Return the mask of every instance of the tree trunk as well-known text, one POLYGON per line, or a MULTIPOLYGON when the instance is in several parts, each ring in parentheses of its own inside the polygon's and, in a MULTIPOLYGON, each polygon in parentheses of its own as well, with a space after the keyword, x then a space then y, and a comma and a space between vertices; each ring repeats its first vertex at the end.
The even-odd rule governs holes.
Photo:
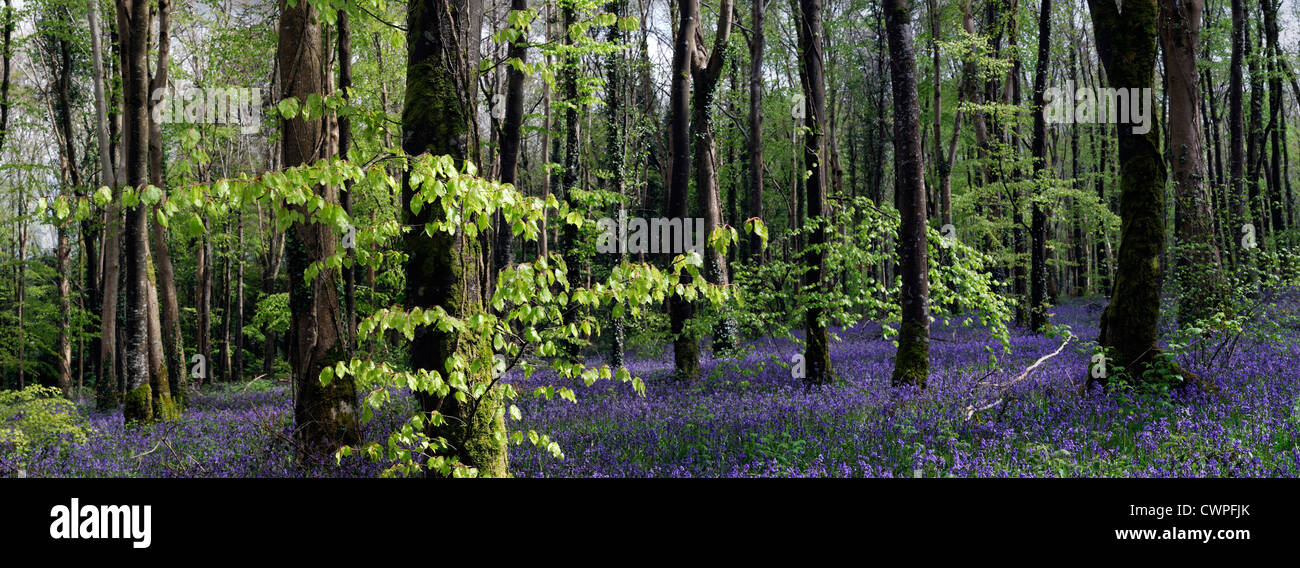
MULTIPOLYGON (((749 161, 748 186, 749 216, 762 218, 763 212, 763 170, 764 166, 762 133, 763 63, 765 44, 764 24, 767 0, 752 2, 750 54, 749 101, 747 153, 749 161)), ((749 247, 748 255, 751 262, 762 263, 762 241, 758 236, 750 235, 746 237, 749 247)))
MULTIPOLYGON (((694 161, 698 206, 704 217, 704 234, 702 240, 706 245, 701 252, 704 262, 704 275, 709 283, 726 287, 729 283, 726 258, 714 248, 707 246, 707 237, 723 224, 720 193, 717 171, 717 154, 712 115, 716 92, 724 65, 734 11, 733 0, 721 0, 713 49, 706 53, 699 44, 693 51, 692 76, 694 81, 691 131, 694 142, 694 161)), ((727 319, 720 323, 714 331, 714 351, 724 351, 733 347, 737 340, 737 329, 735 320, 727 319)), ((688 0, 697 3, 694 11, 698 13, 698 0, 688 0)), ((683 216, 683 227, 688 226, 683 216)), ((700 33, 697 21, 696 34, 700 33)))
POLYGON ((1243 200, 1244 195, 1245 148, 1243 110, 1244 83, 1243 66, 1245 55, 1245 27, 1249 25, 1246 19, 1243 0, 1232 0, 1232 47, 1230 63, 1229 102, 1229 137, 1230 209, 1228 217, 1230 241, 1229 245, 1234 262, 1234 270, 1240 270, 1244 264, 1244 251, 1239 252, 1239 248, 1236 244, 1246 220, 1244 213, 1245 206, 1243 200))
MULTIPOLYGON (((521 146, 521 134, 524 121, 525 85, 526 78, 523 72, 511 64, 507 70, 506 105, 500 140, 501 169, 500 178, 501 182, 514 185, 518 183, 518 168, 521 146)), ((498 215, 496 221, 496 241, 493 248, 495 259, 495 267, 498 271, 514 264, 513 231, 511 226, 505 222, 503 215, 498 215)), ((511 43, 507 52, 507 57, 512 60, 517 60, 522 64, 526 63, 527 53, 526 37, 522 37, 511 43)), ((511 0, 511 11, 521 11, 529 9, 527 0, 511 0)))
MULTIPOLYGON (((147 326, 149 349, 150 387, 152 394, 152 415, 154 420, 170 420, 176 418, 178 414, 170 393, 170 387, 162 337, 161 320, 157 287, 157 273, 150 254, 150 261, 147 267, 149 283, 147 291, 147 326)), ((146 242, 146 252, 150 252, 146 242)))
MULTIPOLYGON (((1163 271, 1160 261, 1165 249, 1165 217, 1164 188, 1167 173, 1159 147, 1160 125, 1155 125, 1145 134, 1135 133, 1133 124, 1121 123, 1116 126, 1121 170, 1121 240, 1118 253, 1111 302, 1101 316, 1099 342, 1107 351, 1112 364, 1122 367, 1125 374, 1139 378, 1160 351, 1157 341, 1160 312, 1160 294, 1163 271)), ((1121 11, 1109 0, 1089 0, 1098 51, 1112 88, 1148 89, 1152 87, 1156 55, 1157 23, 1157 0, 1128 0, 1121 11)))
MULTIPOLYGON (((1038 47, 1034 86, 1034 128, 1032 153, 1036 172, 1043 174, 1051 170, 1047 154, 1047 131, 1044 111, 1046 86, 1051 43, 1051 0, 1041 0, 1038 35, 1038 47)), ((1049 300, 1047 290, 1046 244, 1047 240, 1047 216, 1043 204, 1035 201, 1032 205, 1031 222, 1030 328, 1041 333, 1045 330, 1049 300)))
MULTIPOLYGON (((56 40, 59 51, 59 69, 56 88, 57 104, 55 115, 60 150, 61 174, 61 195, 71 198, 82 185, 75 140, 72 128, 72 110, 70 100, 70 88, 72 73, 72 49, 70 40, 59 36, 56 40)), ((67 221, 60 221, 56 228, 56 261, 58 272, 59 314, 59 333, 56 351, 59 386, 66 398, 72 398, 71 301, 70 292, 71 268, 67 221)), ((70 14, 63 13, 59 16, 68 18, 67 24, 73 25, 70 14)))
MULTIPOLYGON (((156 270, 162 337, 169 390, 176 404, 182 407, 188 402, 187 368, 179 316, 180 312, 173 266, 166 237, 165 227, 154 222, 151 226, 151 249, 156 270)), ((170 24, 171 0, 160 0, 158 8, 159 20, 158 63, 150 84, 150 94, 167 88, 170 54, 170 24)), ((149 128, 149 158, 151 183, 158 188, 164 188, 165 180, 160 123, 150 119, 149 128)), ((152 209, 156 213, 161 211, 166 199, 165 190, 161 201, 152 209)), ((150 102, 152 115, 154 100, 151 95, 150 102)))
MULTIPOLYGON (((242 382, 244 367, 244 338, 243 329, 244 323, 245 301, 244 269, 245 261, 243 245, 244 239, 243 209, 239 209, 236 216, 235 279, 234 313, 231 320, 230 332, 233 336, 233 363, 227 380, 234 382, 242 382)), ((339 340, 343 345, 345 356, 347 349, 346 314, 343 315, 339 325, 343 326, 339 340)), ((326 251, 326 255, 334 253, 332 248, 326 251)))
MULTIPOLYGON (((126 281, 124 291, 124 341, 121 349, 126 390, 124 419, 128 422, 153 420, 154 397, 149 356, 149 314, 148 297, 150 288, 148 247, 147 206, 141 202, 127 209, 123 235, 126 281)), ((122 78, 124 107, 123 130, 124 143, 125 183, 133 188, 137 195, 144 194, 149 181, 148 172, 149 101, 147 56, 151 23, 149 3, 145 0, 116 0, 119 35, 123 53, 122 78)))
MULTIPOLYGON (((572 210, 582 211, 586 208, 576 198, 581 171, 579 150, 580 124, 578 113, 579 102, 578 75, 583 68, 580 53, 574 44, 573 34, 578 23, 575 6, 571 3, 560 3, 563 31, 562 44, 567 48, 562 58, 560 72, 561 85, 565 106, 563 115, 564 129, 561 201, 566 202, 572 210)), ((562 250, 567 270, 567 279, 571 289, 580 287, 586 260, 580 252, 580 233, 575 226, 561 221, 562 250)), ((575 304, 564 311, 564 322, 571 325, 578 320, 582 309, 575 304)), ((577 358, 582 343, 570 338, 566 343, 566 350, 570 358, 577 358)))
MULTIPOLYGON (((482 4, 477 0, 415 0, 409 3, 407 89, 403 119, 403 148, 409 155, 450 155, 459 161, 475 157, 473 133, 479 49, 476 41, 468 45, 458 43, 457 38, 478 38, 482 22, 482 4)), ((452 317, 467 318, 486 309, 486 284, 477 268, 488 261, 482 240, 438 231, 432 238, 418 229, 405 235, 407 308, 442 306, 452 317)), ((438 411, 450 418, 445 427, 431 428, 429 435, 446 438, 461 463, 478 469, 480 476, 505 476, 507 460, 502 402, 494 389, 476 403, 460 403, 452 396, 441 398, 422 392, 419 397, 424 412, 438 411)), ((492 357, 491 345, 472 334, 440 331, 435 327, 419 327, 411 346, 412 368, 443 372, 447 361, 458 353, 469 361, 489 361, 492 357)), ((438 219, 443 213, 440 204, 427 205, 416 215, 409 206, 416 191, 407 176, 403 184, 403 224, 420 226, 438 219)), ((465 378, 468 384, 490 382, 490 366, 465 378)))
POLYGON ((114 189, 114 200, 108 206, 102 223, 104 235, 98 258, 90 257, 87 263, 103 267, 94 269, 96 279, 102 278, 102 283, 95 286, 96 293, 92 297, 91 308, 99 310, 101 325, 92 349, 95 362, 97 408, 102 410, 116 407, 118 402, 117 377, 115 370, 116 337, 117 269, 120 250, 117 236, 120 226, 120 216, 116 205, 118 180, 109 136, 107 103, 105 93, 105 81, 98 15, 99 6, 97 2, 91 2, 87 13, 91 41, 97 140, 101 171, 100 183, 114 189))
MULTIPOLYGON (((231 292, 232 282, 232 254, 227 251, 222 257, 220 288, 221 321, 220 330, 220 381, 232 381, 231 322, 233 318, 233 296, 231 292)), ((229 235, 232 231, 229 212, 227 212, 225 222, 225 234, 229 235)))
MULTIPOLYGON (((552 148, 554 142, 552 132, 554 124, 552 106, 552 90, 549 82, 544 82, 543 87, 544 125, 541 144, 543 169, 543 183, 540 195, 544 197, 550 195, 552 191, 552 175, 550 165, 555 153, 552 148)), ((538 246, 538 257, 547 257, 549 250, 549 232, 547 215, 544 211, 541 222, 538 246)), ((546 2, 546 28, 545 37, 547 42, 553 41, 553 33, 552 26, 553 22, 552 3, 546 2)), ((546 66, 550 67, 553 63, 551 55, 547 54, 544 58, 546 66)))
MULTIPOLYGON (((1074 261, 1076 262, 1074 288, 1076 297, 1081 297, 1089 292, 1089 259, 1085 229, 1086 219, 1079 207, 1078 199, 1072 199, 1076 209, 1076 218, 1073 228, 1074 261)), ((1071 160, 1072 173, 1071 178, 1071 185, 1081 192, 1081 167, 1079 161, 1080 139, 1079 128, 1073 124, 1070 128, 1071 160)), ((1070 83, 1077 85, 1078 73, 1078 39, 1076 31, 1075 41, 1076 45, 1070 48, 1070 83)), ((1073 19, 1073 5, 1070 15, 1073 19)))
POLYGON ((11 83, 12 52, 11 51, 14 26, 13 20, 12 0, 4 0, 4 8, 0 14, 0 18, 3 22, 2 34, 3 38, 0 44, 0 65, 2 69, 0 73, 0 151, 3 151, 7 130, 9 111, 9 95, 11 83))
MULTIPOLYGON (((344 292, 345 345, 349 356, 354 355, 357 349, 356 339, 357 317, 355 302, 356 268, 355 241, 347 247, 348 262, 343 266, 344 292)), ((339 11, 337 16, 338 28, 337 52, 339 64, 339 72, 338 87, 345 100, 351 99, 348 90, 352 87, 351 44, 351 31, 348 11, 339 11)), ((347 160, 351 144, 351 120, 349 116, 341 115, 337 117, 338 127, 338 154, 342 159, 347 160)), ((340 195, 341 204, 351 220, 353 215, 352 182, 346 181, 340 195)))
MULTIPOLYGON (((804 140, 804 153, 806 166, 809 170, 807 182, 807 216, 817 222, 826 222, 826 154, 822 138, 826 127, 826 95, 823 53, 822 0, 800 0, 799 48, 801 55, 801 67, 809 128, 804 140)), ((805 349, 805 381, 810 384, 829 384, 833 376, 829 354, 829 342, 823 308, 811 305, 805 313, 806 344, 805 349)), ((823 290, 822 273, 825 262, 828 227, 821 225, 810 232, 807 248, 803 252, 808 271, 805 276, 805 290, 817 297, 827 292, 823 290)))
POLYGON ((17 367, 18 389, 26 388, 26 346, 27 342, 25 320, 26 288, 26 273, 28 234, 27 217, 28 213, 26 200, 20 196, 18 200, 18 221, 16 226, 17 236, 17 256, 15 286, 17 329, 17 367))
POLYGON ((212 364, 210 339, 211 323, 211 297, 212 289, 211 254, 208 236, 206 232, 200 236, 195 252, 196 256, 195 288, 196 300, 196 352, 202 359, 204 373, 198 377, 196 388, 202 386, 204 380, 210 377, 212 364))
MULTIPOLYGON (((670 78, 669 138, 671 146, 671 167, 667 213, 670 218, 687 219, 690 184, 690 135, 689 124, 691 96, 690 76, 698 21, 698 0, 680 0, 679 5, 679 25, 673 48, 672 71, 670 78)), ((670 299, 670 321, 674 342, 674 375, 680 380, 694 380, 700 374, 698 341, 686 326, 693 314, 695 306, 675 293, 670 299)), ((689 284, 690 276, 683 270, 681 284, 689 284)))
MULTIPOLYGON (((1286 230, 1284 214, 1284 204, 1281 191, 1282 177, 1281 147, 1284 139, 1280 136, 1282 131, 1282 101, 1285 94, 1282 83, 1282 73, 1279 65, 1282 55, 1279 45, 1278 12, 1280 1, 1260 0, 1261 10, 1263 14, 1268 68, 1269 126, 1268 131, 1271 148, 1268 173, 1269 194, 1265 200, 1268 204, 1272 235, 1279 236, 1286 230)), ((1274 246, 1280 248, 1282 242, 1275 242, 1274 246)))
POLYGON ((928 379, 929 363, 929 300, 926 193, 920 136, 919 109, 912 30, 907 0, 885 0, 894 111, 894 141, 897 199, 901 220, 897 252, 901 263, 901 322, 895 366, 890 380, 893 385, 913 385, 924 388, 928 379))
MULTIPOLYGON (((286 237, 286 256, 289 279, 289 301, 291 313, 289 358, 298 390, 295 412, 296 437, 302 458, 321 458, 320 453, 333 451, 341 445, 355 443, 360 438, 355 387, 351 376, 335 376, 327 386, 320 381, 321 371, 344 359, 343 317, 341 313, 335 274, 331 269, 321 269, 309 283, 303 275, 312 263, 322 261, 334 252, 337 237, 331 227, 299 220, 291 226, 286 237)), ((290 7, 282 0, 277 55, 283 95, 305 101, 310 94, 326 95, 328 79, 326 44, 319 13, 311 4, 301 1, 290 7)), ((326 119, 318 118, 308 121, 299 116, 282 122, 282 161, 285 168, 310 164, 328 156, 326 119)), ((337 202, 336 188, 327 185, 314 188, 327 203, 337 202)), ((293 209, 306 217, 305 206, 295 205, 293 209)))
MULTIPOLYGON (((625 179, 627 143, 626 110, 624 105, 626 72, 625 56, 622 50, 625 40, 617 23, 609 27, 609 41, 620 47, 620 51, 608 57, 606 62, 608 79, 607 94, 609 115, 611 150, 608 165, 612 175, 612 190, 620 196, 619 207, 620 214, 625 214, 626 184, 625 179)), ((613 315, 611 306, 611 329, 610 366, 616 370, 624 366, 625 324, 623 317, 613 315)), ((623 18, 627 10, 627 0, 613 0, 607 8, 618 18, 623 18)), ((617 261, 620 265, 626 262, 626 254, 620 246, 620 251, 617 261)), ((522 75, 519 84, 520 114, 522 116, 522 75)), ((518 136, 517 127, 513 135, 518 136)))
POLYGON ((1175 232, 1177 241, 1176 280, 1179 285, 1178 321, 1181 326, 1188 327, 1226 307, 1227 293, 1221 274, 1222 267, 1213 229, 1211 197, 1207 188, 1199 107, 1197 55, 1203 7, 1202 0, 1184 0, 1176 4, 1160 3, 1161 40, 1169 95, 1169 147, 1175 199, 1175 232))
MULTIPOLYGON (((939 7, 937 0, 927 0, 927 14, 930 26, 932 93, 932 118, 933 132, 931 156, 932 177, 931 188, 940 189, 943 185, 942 179, 947 168, 942 151, 942 81, 940 68, 939 45, 941 36, 939 7)), ((938 216, 942 219, 950 217, 950 213, 945 215, 942 211, 950 207, 950 196, 938 195, 937 199, 939 207, 938 216)), ((950 219, 943 222, 948 223, 950 219)))

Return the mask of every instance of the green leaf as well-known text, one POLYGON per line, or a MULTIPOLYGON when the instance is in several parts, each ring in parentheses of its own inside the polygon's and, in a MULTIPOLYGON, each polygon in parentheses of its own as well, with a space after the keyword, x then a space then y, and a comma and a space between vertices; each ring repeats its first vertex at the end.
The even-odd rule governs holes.
POLYGON ((294 119, 299 113, 299 104, 296 98, 291 97, 283 100, 278 103, 277 107, 282 117, 286 119, 294 119))

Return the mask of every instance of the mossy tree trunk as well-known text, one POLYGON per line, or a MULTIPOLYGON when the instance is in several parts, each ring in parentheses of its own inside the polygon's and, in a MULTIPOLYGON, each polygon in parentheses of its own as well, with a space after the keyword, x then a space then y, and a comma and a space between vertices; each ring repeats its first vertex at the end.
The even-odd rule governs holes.
MULTIPOLYGON (((576 197, 581 178, 580 147, 581 123, 579 115, 579 75, 584 69, 583 61, 573 35, 577 29, 578 21, 577 10, 574 2, 559 2, 563 32, 561 41, 565 48, 561 57, 559 75, 564 106, 563 118, 564 128, 561 186, 562 199, 572 210, 581 211, 586 210, 576 197)), ((561 221, 562 255, 567 268, 567 278, 570 289, 575 289, 581 286, 589 257, 584 254, 581 234, 576 226, 561 221)), ((564 323, 573 325, 580 320, 583 307, 572 303, 564 310, 564 323)), ((580 340, 573 338, 566 341, 565 350, 570 357, 576 360, 583 345, 580 340)))
POLYGON ((164 351, 157 280, 157 271, 151 256, 147 268, 149 286, 147 290, 147 324, 149 352, 150 383, 152 414, 153 420, 171 420, 179 415, 170 391, 168 367, 164 351))
MULTIPOLYGON (((154 419, 149 337, 149 255, 147 243, 147 206, 141 202, 127 209, 125 225, 122 233, 126 276, 124 290, 124 339, 121 349, 127 397, 123 418, 128 422, 146 422, 154 419)), ((119 40, 122 47, 123 123, 125 183, 142 194, 148 182, 148 71, 147 58, 151 20, 148 0, 116 0, 119 40)))
MULTIPOLYGON (((1120 166, 1121 195, 1120 200, 1121 232, 1110 303, 1101 316, 1099 344, 1107 350, 1111 365, 1118 365, 1127 374, 1139 378, 1161 351, 1157 343, 1160 312, 1160 295, 1163 273, 1161 259, 1165 249, 1165 197, 1166 169, 1159 147, 1160 126, 1154 123, 1146 134, 1135 133, 1133 124, 1121 123, 1116 125, 1120 166)), ((1098 51, 1111 87, 1123 89, 1152 89, 1157 45, 1157 0, 1127 0, 1121 10, 1110 0, 1089 0, 1098 51)))
MULTIPOLYGON (((291 226, 286 236, 286 257, 291 317, 289 332, 289 357, 298 389, 295 411, 295 433, 301 457, 317 459, 343 445, 358 442, 359 436, 356 389, 351 376, 335 377, 325 386, 320 380, 321 370, 345 358, 344 318, 340 308, 337 277, 333 270, 321 269, 309 283, 303 276, 312 263, 322 261, 335 251, 338 238, 332 227, 300 220, 291 226)), ((290 7, 282 0, 277 53, 283 96, 305 101, 310 94, 325 95, 328 84, 325 40, 319 13, 310 3, 301 1, 290 7)), ((328 151, 326 120, 323 116, 307 120, 298 116, 282 121, 282 160, 285 167, 309 164, 325 158, 328 151)), ((321 186, 314 189, 329 203, 338 203, 337 187, 321 186)), ((306 218, 306 206, 298 205, 293 208, 306 218)))
POLYGON ((890 381, 894 385, 912 385, 924 387, 928 379, 929 363, 929 298, 926 193, 920 136, 919 101, 917 93, 913 36, 907 0, 885 0, 884 7, 886 14, 894 111, 894 133, 897 204, 902 219, 897 247, 901 265, 901 324, 894 370, 890 381))
MULTIPOLYGON (((463 38, 478 38, 482 22, 481 0, 413 0, 408 6, 407 63, 407 87, 402 118, 404 151, 412 155, 449 155, 461 161, 477 156, 474 122, 479 51, 476 39, 466 44, 463 38)), ((485 310, 487 287, 482 268, 490 262, 482 239, 465 237, 465 232, 436 232, 433 238, 418 228, 405 234, 406 268, 406 302, 408 308, 441 306, 451 317, 466 318, 485 310)), ((461 403, 452 396, 441 397, 420 393, 421 410, 447 415, 446 427, 431 428, 428 435, 445 437, 461 463, 478 469, 480 475, 498 477, 507 475, 504 406, 495 389, 476 402, 461 403)), ((459 352, 468 362, 492 359, 491 345, 472 334, 441 331, 431 326, 417 328, 411 347, 411 366, 444 373, 446 362, 459 352)), ((441 205, 431 204, 412 214, 410 203, 417 190, 407 178, 403 183, 403 224, 420 227, 442 215, 441 205)), ((483 371, 466 377, 470 385, 492 381, 490 366, 484 366, 483 371)))
MULTIPOLYGON (((612 183, 611 191, 625 197, 627 160, 627 114, 625 105, 627 78, 626 58, 623 51, 607 56, 606 63, 608 80, 607 103, 612 151, 609 155, 608 166, 611 171, 612 183)), ((616 369, 624 367, 625 331, 625 321, 623 317, 613 315, 611 306, 611 327, 610 366, 616 369)), ((620 18, 625 16, 628 6, 627 0, 613 0, 606 5, 609 12, 620 18)), ((624 36, 617 23, 609 27, 608 40, 620 46, 625 42, 624 36)), ((505 117, 509 128, 513 106, 517 103, 513 99, 505 117)), ((522 74, 517 104, 521 105, 518 116, 522 117, 522 74)), ((515 98, 515 76, 511 74, 510 96, 515 98)), ((621 251, 615 262, 620 265, 627 260, 626 253, 621 251)), ((519 137, 517 124, 514 128, 514 137, 519 137)), ((503 135, 503 153, 506 147, 506 140, 503 135)), ((620 211, 625 207, 621 200, 619 205, 620 211)), ((517 151, 517 139, 513 148, 517 151)), ((524 0, 513 0, 520 4, 524 0)), ((515 49, 516 44, 512 44, 511 49, 515 49)), ((503 167, 507 164, 503 157, 503 167)))

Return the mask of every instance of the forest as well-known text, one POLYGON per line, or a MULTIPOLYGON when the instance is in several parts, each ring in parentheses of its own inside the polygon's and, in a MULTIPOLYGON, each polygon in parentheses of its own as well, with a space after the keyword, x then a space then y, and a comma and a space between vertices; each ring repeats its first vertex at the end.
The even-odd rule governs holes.
POLYGON ((0 477, 1294 477, 1300 475, 1300 227, 1293 188, 1300 171, 1300 1, 1265 0, 2 0, 0 36, 0 477))

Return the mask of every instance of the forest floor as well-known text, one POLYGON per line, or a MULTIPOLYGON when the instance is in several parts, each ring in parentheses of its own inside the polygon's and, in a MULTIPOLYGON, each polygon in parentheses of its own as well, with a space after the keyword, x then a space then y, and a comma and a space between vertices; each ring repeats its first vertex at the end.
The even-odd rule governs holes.
MULTIPOLYGON (((1300 290, 1271 298, 1241 335, 1219 334, 1181 349, 1179 362, 1220 387, 1216 394, 1190 387, 1156 395, 1127 392, 1081 395, 1078 387, 1091 363, 1085 342, 1093 341, 1104 299, 1075 300, 1053 309, 1053 324, 1069 327, 1077 337, 1018 382, 1004 389, 1039 359, 1057 352, 1064 337, 1045 337, 1012 329, 1010 354, 981 326, 939 320, 933 327, 930 383, 924 391, 889 387, 894 346, 876 323, 837 332, 841 340, 830 344, 837 384, 809 389, 791 375, 789 361, 801 349, 789 340, 760 339, 743 359, 704 359, 704 377, 692 384, 669 381, 671 352, 629 357, 629 371, 646 379, 646 396, 637 396, 629 385, 603 381, 591 387, 571 383, 579 402, 531 399, 531 388, 555 380, 540 371, 530 379, 511 378, 521 392, 523 421, 510 426, 549 434, 565 451, 562 460, 528 444, 511 447, 510 470, 516 476, 618 477, 767 476, 1194 476, 1292 477, 1300 475, 1300 290), (990 349, 999 356, 991 366, 990 349)), ((86 443, 44 455, 27 467, 31 476, 273 477, 378 475, 383 467, 357 457, 304 468, 295 464, 291 439, 292 409, 288 389, 265 382, 253 386, 224 386, 196 397, 183 419, 144 428, 123 428, 120 415, 87 412, 93 432, 86 443)), ((401 403, 364 426, 367 438, 380 440, 403 420, 401 403)), ((1182 342, 1167 328, 1170 341, 1182 342)))

